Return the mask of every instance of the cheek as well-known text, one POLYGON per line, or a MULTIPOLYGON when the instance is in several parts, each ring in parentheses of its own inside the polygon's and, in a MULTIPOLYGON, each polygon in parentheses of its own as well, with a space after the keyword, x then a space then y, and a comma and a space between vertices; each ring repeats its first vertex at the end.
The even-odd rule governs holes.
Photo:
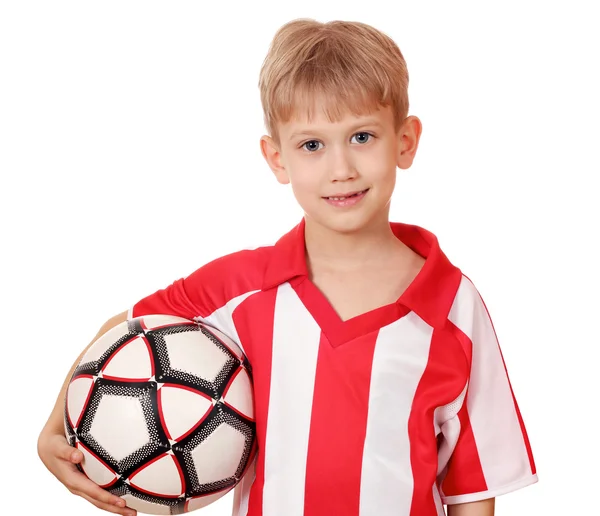
POLYGON ((312 170, 306 167, 299 167, 290 171, 289 174, 290 181, 293 191, 298 195, 303 195, 310 193, 318 192, 320 188, 319 176, 314 169, 312 170))
POLYGON ((292 189, 295 196, 299 201, 303 200, 307 200, 314 197, 318 193, 319 189, 317 185, 313 184, 305 178, 300 179, 292 177, 291 184, 292 189))

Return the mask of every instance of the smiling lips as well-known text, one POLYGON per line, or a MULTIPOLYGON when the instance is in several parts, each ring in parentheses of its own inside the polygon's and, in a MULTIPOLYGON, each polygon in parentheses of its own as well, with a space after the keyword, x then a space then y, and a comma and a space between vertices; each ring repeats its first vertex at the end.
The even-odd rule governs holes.
POLYGON ((366 189, 361 191, 348 193, 349 194, 337 194, 334 196, 324 197, 328 204, 338 207, 352 206, 358 203, 365 196, 369 189, 366 189))
POLYGON ((346 194, 337 194, 333 196, 325 197, 324 198, 329 200, 340 201, 360 195, 366 193, 368 189, 364 189, 366 190, 357 191, 346 194))

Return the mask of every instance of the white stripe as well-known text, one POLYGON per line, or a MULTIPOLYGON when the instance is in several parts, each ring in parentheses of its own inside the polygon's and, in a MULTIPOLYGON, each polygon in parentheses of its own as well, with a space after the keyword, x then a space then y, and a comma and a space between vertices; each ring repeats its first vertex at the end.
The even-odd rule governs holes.
POLYGON ((369 398, 369 407, 361 477, 360 516, 404 516, 410 514, 414 482, 411 469, 408 423, 415 392, 427 364, 433 329, 411 311, 404 317, 380 330, 375 348, 369 398))
POLYGON ((438 464, 437 475, 439 476, 444 470, 447 467, 453 452, 460 436, 461 426, 460 420, 458 416, 455 417, 447 421, 442 425, 440 430, 443 436, 443 440, 442 440, 438 450, 438 464))
POLYGON ((446 513, 444 509, 440 494, 438 489, 437 484, 434 483, 433 488, 433 496, 436 508, 437 516, 446 516, 446 513))
POLYGON ((472 361, 470 379, 467 394, 467 409, 483 472, 488 488, 492 491, 531 476, 531 470, 526 448, 501 354, 491 321, 479 294, 470 280, 463 276, 462 280, 448 318, 472 341, 472 361))
POLYGON ((539 481, 537 474, 532 474, 530 473, 522 479, 509 485, 502 486, 501 488, 493 489, 476 493, 470 493, 462 495, 451 496, 442 498, 444 504, 449 505, 474 502, 486 499, 493 498, 506 494, 536 483, 539 481))
POLYGON ((247 298, 251 295, 261 291, 256 290, 245 293, 234 298, 208 316, 206 317, 195 316, 194 321, 202 322, 219 330, 229 337, 241 348, 242 352, 246 353, 240 339, 234 324, 232 315, 237 306, 243 302, 247 298))
POLYGON ((270 394, 264 455, 265 465, 265 476, 263 492, 263 516, 302 516, 304 512, 305 476, 316 367, 321 330, 289 284, 285 283, 278 288, 275 307, 270 394))

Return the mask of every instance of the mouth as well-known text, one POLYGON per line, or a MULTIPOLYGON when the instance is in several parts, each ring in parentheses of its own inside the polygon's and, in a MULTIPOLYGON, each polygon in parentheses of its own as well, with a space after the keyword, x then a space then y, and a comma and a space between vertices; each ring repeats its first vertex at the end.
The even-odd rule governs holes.
POLYGON ((344 200, 352 198, 357 197, 367 192, 369 190, 367 187, 367 189, 350 193, 342 195, 339 195, 327 197, 322 197, 325 199, 335 201, 344 201, 344 200))

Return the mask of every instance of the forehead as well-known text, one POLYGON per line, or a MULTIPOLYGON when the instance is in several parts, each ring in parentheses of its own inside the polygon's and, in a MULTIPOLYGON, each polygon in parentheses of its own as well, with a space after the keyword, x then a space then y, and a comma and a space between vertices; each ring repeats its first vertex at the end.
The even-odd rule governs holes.
POLYGON ((344 130, 364 125, 372 125, 384 128, 393 124, 393 114, 390 106, 355 104, 345 105, 331 101, 319 99, 309 104, 303 104, 295 105, 288 120, 280 124, 282 132, 289 137, 308 131, 325 131, 338 128, 344 130))

